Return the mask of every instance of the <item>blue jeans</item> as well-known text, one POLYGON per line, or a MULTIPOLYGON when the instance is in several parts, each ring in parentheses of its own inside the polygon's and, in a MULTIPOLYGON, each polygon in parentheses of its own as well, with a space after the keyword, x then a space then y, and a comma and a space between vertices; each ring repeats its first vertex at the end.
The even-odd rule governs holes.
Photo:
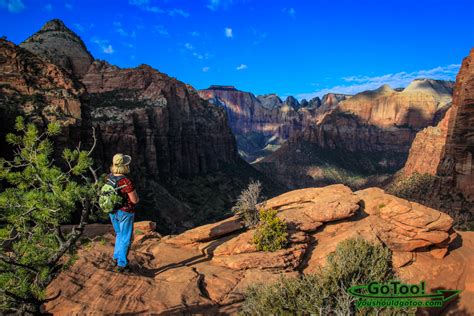
POLYGON ((117 211, 117 212, 109 214, 113 227, 115 231, 116 235, 115 245, 113 258, 117 260, 118 266, 123 267, 127 266, 128 262, 127 260, 127 256, 132 237, 133 231, 134 214, 120 210, 117 211))

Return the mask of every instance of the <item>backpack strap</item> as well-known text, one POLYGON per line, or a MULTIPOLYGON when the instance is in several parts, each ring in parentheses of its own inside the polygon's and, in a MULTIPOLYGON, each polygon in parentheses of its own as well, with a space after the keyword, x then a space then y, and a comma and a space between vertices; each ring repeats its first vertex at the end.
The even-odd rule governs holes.
POLYGON ((123 185, 119 187, 118 184, 121 179, 127 178, 128 177, 121 175, 123 176, 114 176, 111 172, 111 175, 110 173, 107 179, 107 182, 113 186, 117 191, 122 189, 123 188, 127 186, 125 185, 123 185))

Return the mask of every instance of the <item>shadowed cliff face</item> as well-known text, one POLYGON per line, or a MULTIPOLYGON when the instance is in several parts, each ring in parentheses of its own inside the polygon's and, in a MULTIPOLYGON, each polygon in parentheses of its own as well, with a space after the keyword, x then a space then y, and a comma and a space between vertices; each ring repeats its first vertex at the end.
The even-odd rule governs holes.
MULTIPOLYGON (((141 202, 138 207, 137 217, 156 220, 160 230, 166 232, 179 231, 185 228, 222 218, 242 189, 253 179, 259 179, 266 184, 268 197, 274 194, 271 190, 279 189, 262 175, 239 158, 234 137, 228 125, 225 110, 203 100, 193 88, 146 65, 131 69, 123 69, 101 61, 85 63, 83 57, 88 53, 81 40, 60 21, 52 20, 23 44, 30 52, 4 40, 0 42, 0 65, 1 69, 0 112, 10 114, 5 120, 10 123, 16 114, 26 114, 34 121, 43 125, 52 120, 59 120, 66 126, 64 135, 58 141, 59 146, 76 147, 81 141, 83 148, 92 145, 92 128, 95 128, 98 143, 94 155, 100 173, 107 173, 113 155, 118 152, 129 154, 133 157, 131 176, 136 182, 141 202), (55 49, 58 45, 65 49, 55 49)), ((7 132, 11 131, 11 124, 2 128, 0 138, 4 139, 7 132)))
POLYGON ((256 96, 251 93, 237 90, 233 87, 223 86, 212 86, 208 89, 198 91, 201 97, 219 106, 224 107, 227 113, 229 125, 236 137, 239 153, 248 162, 258 161, 276 150, 289 138, 295 135, 316 120, 326 111, 337 105, 339 101, 344 100, 347 96, 343 95, 329 94, 325 96, 322 101, 317 97, 309 101, 303 100, 300 104, 295 98, 290 96, 284 102, 275 94, 256 96))
POLYGON ((453 94, 452 105, 444 117, 436 126, 425 128, 418 133, 410 149, 409 156, 405 165, 395 178, 390 188, 393 192, 403 197, 413 199, 421 203, 449 212, 453 217, 455 212, 461 224, 474 221, 474 180, 472 162, 474 151, 474 70, 473 63, 474 59, 474 48, 464 60, 457 76, 453 94), (421 179, 420 175, 430 180, 428 186, 425 182, 416 180, 421 179))
POLYGON ((451 115, 449 116, 448 131, 446 141, 445 154, 441 165, 451 162, 454 167, 451 171, 447 170, 438 169, 439 174, 453 177, 455 185, 469 200, 474 201, 474 178, 473 174, 474 166, 474 86, 474 49, 472 49, 468 57, 464 59, 459 73, 457 77, 453 98, 453 107, 451 115))
POLYGON ((168 181, 177 176, 187 177, 216 170, 226 164, 233 164, 238 158, 234 138, 228 127, 224 110, 201 99, 193 88, 145 65, 132 69, 122 69, 103 62, 95 61, 82 80, 89 95, 89 102, 93 124, 99 128, 102 144, 101 149, 102 161, 109 162, 116 151, 125 151, 135 157, 136 167, 142 173, 162 181, 168 181))
POLYGON ((63 126, 63 133, 59 138, 62 143, 69 140, 73 143, 79 141, 81 137, 81 132, 83 112, 81 101, 85 91, 82 85, 76 82, 70 73, 40 57, 25 50, 6 40, 0 39, 0 139, 1 148, 0 153, 3 157, 9 153, 8 147, 5 143, 5 134, 11 131, 16 117, 21 113, 27 116, 39 126, 45 126, 48 121, 60 121, 63 126))
POLYGON ((452 86, 450 82, 422 79, 413 81, 405 90, 397 91, 385 85, 375 90, 363 92, 341 102, 318 117, 314 123, 295 135, 277 151, 256 164, 257 168, 276 177, 280 181, 294 188, 343 182, 355 188, 382 183, 392 174, 402 168, 407 158, 410 147, 417 132, 424 127, 436 124, 450 106, 448 94, 452 86))

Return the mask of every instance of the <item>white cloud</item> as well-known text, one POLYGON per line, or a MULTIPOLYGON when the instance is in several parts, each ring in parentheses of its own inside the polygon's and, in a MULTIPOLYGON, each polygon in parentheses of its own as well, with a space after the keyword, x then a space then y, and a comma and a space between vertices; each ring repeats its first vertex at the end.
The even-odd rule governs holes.
POLYGON ((103 48, 103 53, 107 54, 111 54, 114 53, 114 49, 113 49, 112 45, 108 44, 110 45, 107 45, 107 46, 103 48))
POLYGON ((445 66, 441 66, 426 70, 420 70, 408 73, 406 72, 400 72, 391 74, 387 74, 379 76, 352 76, 340 78, 345 82, 354 84, 339 85, 308 93, 297 94, 298 98, 302 99, 303 98, 310 99, 317 96, 321 96, 329 92, 349 94, 355 94, 363 91, 376 89, 382 85, 387 84, 393 88, 406 87, 412 80, 419 78, 427 78, 441 80, 454 80, 460 68, 460 64, 453 64, 445 66))
POLYGON ((191 33, 190 31, 190 35, 194 37, 196 37, 200 36, 200 33, 196 31, 192 31, 191 33))
POLYGON ((50 12, 54 9, 53 8, 52 4, 46 4, 44 8, 45 10, 50 12))
POLYGON ((190 13, 181 9, 171 9, 173 10, 169 10, 168 13, 171 16, 181 16, 186 18, 190 16, 190 13))
POLYGON ((221 8, 227 8, 234 3, 235 3, 235 0, 209 0, 207 6, 207 8, 213 11, 216 11, 221 8))
POLYGON ((184 46, 185 48, 189 50, 193 50, 194 49, 193 45, 189 43, 185 43, 184 46))
POLYGON ((78 31, 83 32, 84 32, 84 28, 81 24, 77 23, 74 23, 73 25, 78 31))
POLYGON ((120 35, 126 37, 130 37, 134 38, 136 37, 136 33, 135 31, 129 32, 126 31, 123 27, 121 23, 122 22, 114 22, 113 24, 115 28, 115 31, 120 35))
POLYGON ((0 0, 0 8, 6 8, 9 12, 16 13, 21 11, 25 9, 26 8, 22 1, 23 0, 0 0))
POLYGON ((296 14, 296 10, 293 8, 286 8, 282 9, 282 13, 283 12, 287 14, 291 17, 294 18, 296 14))
POLYGON ((164 37, 169 37, 169 33, 167 29, 162 25, 157 25, 154 27, 154 31, 160 35, 164 37))
POLYGON ((202 70, 204 72, 208 72, 210 69, 210 67, 206 66, 207 67, 203 67, 202 70))
POLYGON ((248 68, 249 67, 245 64, 240 64, 237 68, 236 66, 236 70, 243 70, 248 68))
POLYGON ((233 37, 233 32, 232 28, 225 28, 224 32, 226 37, 231 38, 233 37))
POLYGON ((97 44, 104 54, 112 54, 115 52, 112 46, 109 42, 108 40, 103 40, 95 37, 90 40, 94 43, 97 44))
POLYGON ((256 45, 260 44, 267 36, 267 33, 263 32, 259 32, 259 31, 251 27, 251 30, 254 35, 254 39, 253 44, 256 45))
POLYGON ((190 13, 185 11, 181 9, 173 8, 175 9, 165 10, 151 4, 150 0, 129 0, 129 4, 137 7, 145 11, 153 13, 166 14, 173 16, 189 17, 190 13))

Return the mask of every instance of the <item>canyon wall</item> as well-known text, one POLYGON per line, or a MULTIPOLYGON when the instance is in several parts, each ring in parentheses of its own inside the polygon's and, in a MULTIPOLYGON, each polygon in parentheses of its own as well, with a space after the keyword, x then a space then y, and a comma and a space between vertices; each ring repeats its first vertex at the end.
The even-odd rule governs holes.
POLYGON ((336 106, 325 112, 310 125, 289 139, 288 143, 258 163, 256 167, 268 174, 272 174, 280 181, 293 188, 342 182, 357 188, 384 182, 388 176, 404 166, 412 143, 418 131, 427 126, 436 125, 450 106, 450 93, 454 83, 427 79, 416 79, 407 88, 401 91, 394 90, 385 85, 375 90, 365 91, 340 102, 336 106), (379 180, 370 177, 381 175, 379 180))
POLYGON ((304 100, 300 103, 293 97, 288 97, 284 102, 275 94, 256 96, 252 93, 240 91, 231 86, 212 86, 207 89, 198 91, 201 97, 226 109, 229 125, 236 137, 239 152, 243 158, 250 162, 254 162, 259 160, 278 149, 287 139, 295 135, 317 119, 324 112, 337 105, 339 101, 344 100, 348 96, 331 94, 325 96, 322 101, 317 97, 309 101, 304 100))
MULTIPOLYGON (((59 120, 65 128, 65 133, 57 142, 60 147, 74 147, 81 143, 84 149, 92 144, 92 130, 95 129, 98 145, 93 154, 100 173, 107 173, 113 155, 119 151, 133 156, 132 171, 141 199, 137 216, 157 221, 161 231, 177 231, 224 217, 234 200, 251 179, 259 179, 266 184, 267 194, 271 197, 273 189, 277 188, 260 173, 241 160, 238 154, 235 139, 228 125, 225 110, 202 99, 193 88, 146 65, 131 69, 122 69, 102 61, 89 61, 85 56, 89 54, 82 40, 57 19, 49 22, 37 33, 21 44, 25 49, 5 40, 1 40, 0 55, 1 79, 0 110, 10 116, 1 119, 11 123, 17 114, 23 114, 43 126, 50 121, 59 120)), ((4 127, 0 136, 2 140, 12 127, 12 123, 4 127)), ((8 156, 7 147, 2 146, 2 154, 8 156)))

